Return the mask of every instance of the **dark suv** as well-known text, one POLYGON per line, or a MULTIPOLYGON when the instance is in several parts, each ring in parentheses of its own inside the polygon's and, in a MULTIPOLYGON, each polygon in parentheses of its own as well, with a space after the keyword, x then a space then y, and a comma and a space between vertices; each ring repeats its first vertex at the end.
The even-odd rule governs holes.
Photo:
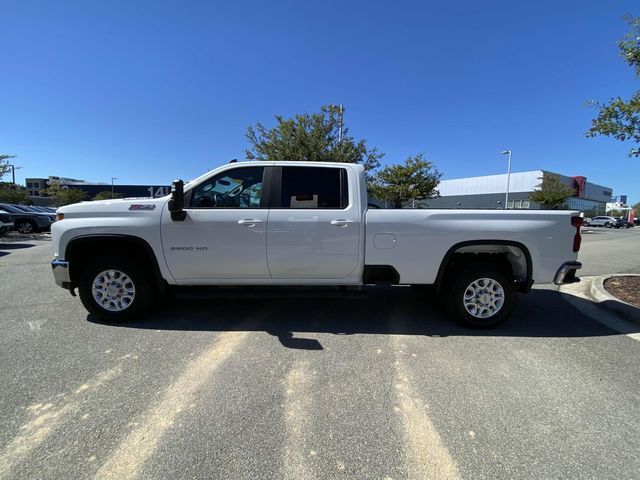
POLYGON ((9 214, 7 213, 1 213, 0 211, 0 236, 4 235, 6 233, 12 229, 13 229, 13 222, 9 214))
POLYGON ((628 228, 628 225, 626 219, 619 217, 620 218, 616 218, 616 222, 614 226, 616 228, 628 228))
POLYGON ((50 214, 25 211, 17 206, 8 204, 0 203, 0 213, 5 213, 10 216, 16 230, 21 233, 28 234, 50 229, 51 225, 55 220, 55 214, 50 214))

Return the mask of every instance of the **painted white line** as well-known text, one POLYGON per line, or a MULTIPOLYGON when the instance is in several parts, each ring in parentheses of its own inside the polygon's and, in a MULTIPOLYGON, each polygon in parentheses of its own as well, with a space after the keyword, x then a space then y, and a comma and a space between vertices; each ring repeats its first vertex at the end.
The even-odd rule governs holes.
POLYGON ((422 399, 413 391, 411 379, 403 357, 405 348, 403 344, 410 337, 401 335, 395 335, 391 338, 396 357, 395 366, 395 390, 397 402, 397 409, 401 415, 406 441, 408 445, 407 463, 408 479, 423 479, 456 480, 461 478, 455 462, 442 441, 427 412, 427 408, 422 399))
POLYGON ((189 364, 181 376, 170 386, 165 390, 160 401, 143 414, 136 422, 136 426, 124 439, 118 447, 96 473, 96 479, 131 479, 136 477, 147 460, 152 456, 160 442, 179 414, 195 402, 197 392, 213 375, 224 362, 232 355, 248 336, 248 332, 234 332, 220 333, 216 342, 189 364))
POLYGON ((8 443, 0 452, 0 478, 8 478, 11 470, 17 464, 25 460, 33 450, 41 444, 60 424, 66 415, 80 410, 84 397, 103 386, 121 374, 122 370, 119 365, 97 375, 94 379, 81 385, 64 399, 62 404, 57 406, 53 403, 36 403, 25 409, 34 416, 30 421, 20 427, 19 434, 8 443))
POLYGON ((284 450, 283 468, 282 475, 285 480, 304 480, 318 478, 311 474, 308 462, 308 457, 317 455, 317 452, 309 448, 305 439, 305 432, 308 431, 307 422, 312 414, 312 389, 308 361, 298 361, 287 374, 284 384, 284 415, 286 438, 286 442, 284 450))

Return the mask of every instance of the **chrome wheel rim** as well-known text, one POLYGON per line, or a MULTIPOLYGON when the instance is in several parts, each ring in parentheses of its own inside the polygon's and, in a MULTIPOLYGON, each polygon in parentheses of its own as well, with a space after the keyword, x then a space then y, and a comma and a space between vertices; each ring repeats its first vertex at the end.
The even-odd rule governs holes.
POLYGON ((95 302, 101 307, 106 310, 114 312, 118 312, 128 309, 135 299, 135 286, 131 278, 125 273, 116 269, 108 269, 97 274, 92 283, 92 292, 95 302))
POLYGON ((18 229, 19 233, 27 234, 33 232, 33 225, 29 222, 23 222, 18 225, 18 229))
POLYGON ((480 278, 469 284, 465 290, 463 300, 466 311, 472 316, 476 318, 485 319, 495 316, 502 308, 504 304, 504 290, 500 283, 493 279, 489 278, 480 278))

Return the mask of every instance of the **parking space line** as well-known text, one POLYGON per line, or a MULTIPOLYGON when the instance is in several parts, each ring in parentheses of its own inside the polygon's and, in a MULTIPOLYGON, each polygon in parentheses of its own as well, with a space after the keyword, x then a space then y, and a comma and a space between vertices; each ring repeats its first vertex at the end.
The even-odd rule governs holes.
POLYGON ((219 368, 238 348, 246 339, 250 333, 233 331, 219 334, 215 343, 190 363, 179 378, 165 390, 160 401, 144 413, 136 422, 137 426, 129 433, 98 471, 95 479, 130 479, 136 477, 148 459, 152 456, 166 432, 174 423, 176 417, 196 400, 196 393, 214 374, 219 368))
POLYGON ((308 429, 306 424, 312 413, 311 401, 312 396, 310 375, 308 361, 298 361, 287 374, 284 387, 285 391, 284 415, 286 438, 283 463, 283 479, 288 480, 303 480, 316 478, 310 471, 307 460, 309 456, 317 453, 308 449, 307 443, 305 439, 305 433, 308 429))
POLYGON ((395 373, 394 380, 397 403, 396 409, 400 412, 406 441, 408 445, 407 454, 407 470, 409 479, 425 479, 456 480, 461 478, 454 460, 442 441, 427 412, 427 408, 424 402, 414 390, 404 358, 406 346, 403 342, 410 337, 402 335, 394 335, 391 340, 395 353, 395 373))
POLYGON ((7 444, 0 452, 0 478, 7 478, 14 466, 21 462, 53 432, 67 415, 80 409, 84 398, 92 392, 100 388, 121 374, 123 369, 119 365, 97 375, 94 379, 81 385, 65 398, 60 406, 56 406, 52 403, 36 403, 25 409, 34 416, 30 421, 20 427, 20 433, 7 444))

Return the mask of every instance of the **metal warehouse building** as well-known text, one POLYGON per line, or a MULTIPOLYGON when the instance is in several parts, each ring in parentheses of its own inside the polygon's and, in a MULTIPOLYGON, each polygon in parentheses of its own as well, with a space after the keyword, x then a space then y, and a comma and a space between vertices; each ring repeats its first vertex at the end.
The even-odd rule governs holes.
MULTIPOLYGON (((540 209, 539 205, 529 200, 530 195, 542 181, 545 175, 556 175, 565 184, 574 189, 574 195, 566 199, 566 208, 584 211, 593 216, 605 214, 606 203, 611 201, 613 192, 612 188, 589 182, 582 176, 571 177, 551 172, 540 170, 511 173, 509 181, 509 199, 506 208, 511 209, 540 209)), ((507 190, 507 174, 494 175, 445 180, 441 181, 438 187, 440 197, 421 201, 419 206, 426 208, 500 209, 505 208, 505 194, 507 190)))

